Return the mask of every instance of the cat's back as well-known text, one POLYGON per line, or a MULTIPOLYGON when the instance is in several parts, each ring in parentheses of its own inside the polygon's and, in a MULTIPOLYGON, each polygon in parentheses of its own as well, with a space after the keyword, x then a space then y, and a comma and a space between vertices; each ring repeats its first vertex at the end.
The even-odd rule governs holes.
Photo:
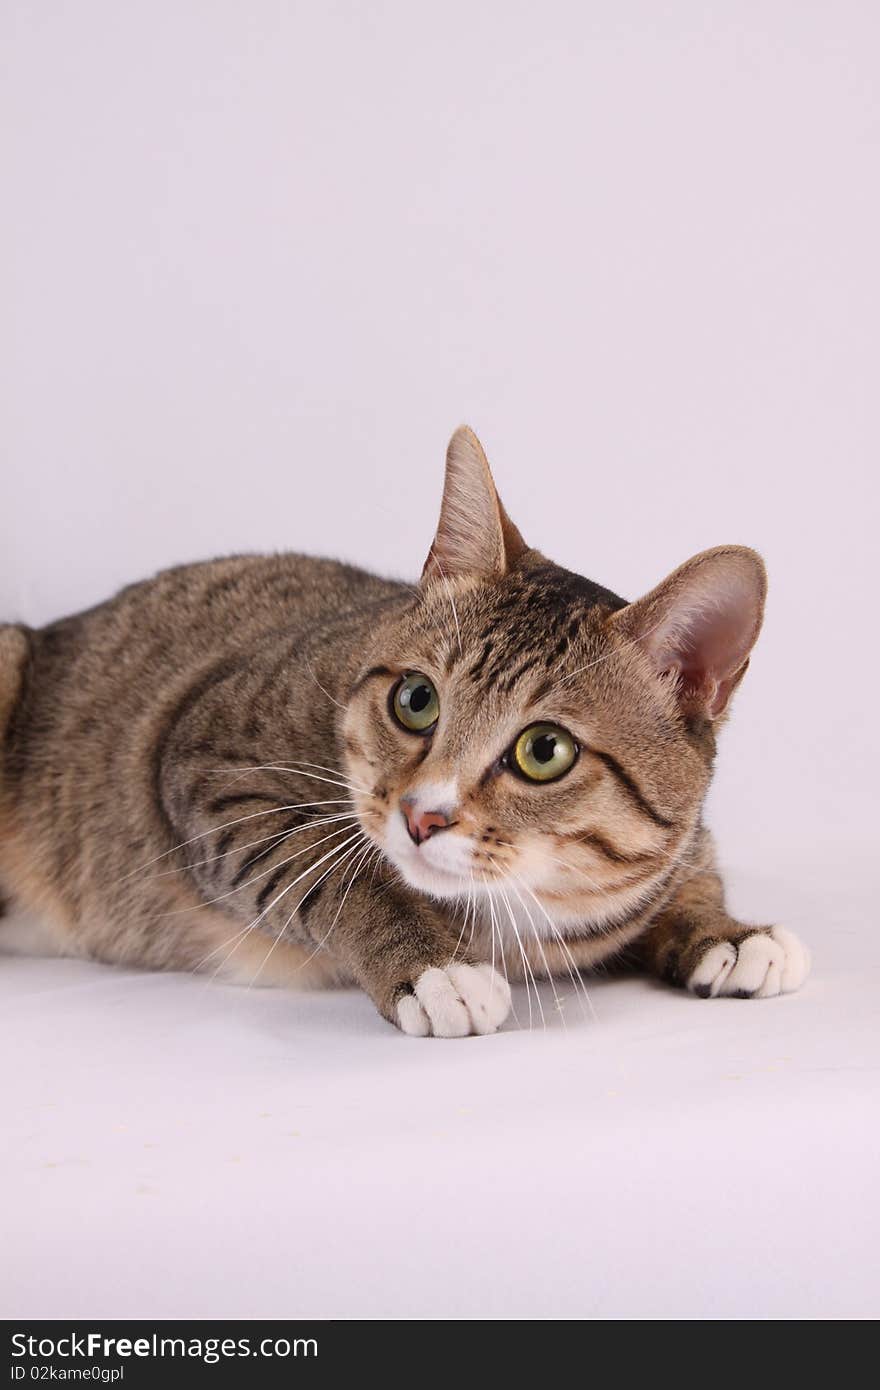
POLYGON ((62 724, 69 735, 74 712, 84 732, 96 720, 112 725, 148 699, 183 687, 205 669, 262 647, 277 633, 280 640, 302 634, 304 644, 313 630, 370 609, 406 591, 406 587, 341 562, 293 553, 269 555, 241 555, 174 567, 127 587, 103 603, 28 633, 29 651, 15 725, 20 736, 43 735, 62 724))
POLYGON ((52 623, 35 634, 38 648, 69 647, 84 639, 94 648, 105 642, 122 642, 125 651, 156 644, 151 654, 157 659, 169 654, 168 645, 184 640, 188 648, 248 647, 271 631, 289 631, 315 620, 327 620, 399 593, 403 586, 341 562, 293 553, 269 555, 240 555, 173 567, 123 589, 108 600, 84 612, 52 623))

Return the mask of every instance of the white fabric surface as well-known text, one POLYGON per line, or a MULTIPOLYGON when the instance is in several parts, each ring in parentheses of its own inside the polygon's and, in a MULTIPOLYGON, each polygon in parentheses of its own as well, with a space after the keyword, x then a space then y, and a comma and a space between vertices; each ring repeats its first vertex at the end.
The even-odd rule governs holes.
POLYGON ((200 979, 124 972, 82 962, 0 960, 2 1052, 6 1077, 2 1153, 3 1231, 0 1313, 17 1317, 389 1317, 780 1318, 876 1316, 878 1227, 878 941, 862 855, 830 861, 818 851, 800 853, 762 877, 742 873, 734 879, 734 907, 757 919, 775 916, 802 933, 814 951, 814 974, 802 994, 772 1001, 701 1001, 645 980, 592 981, 595 1021, 584 1020, 567 987, 564 1029, 543 989, 548 1028, 528 1030, 523 991, 516 1000, 522 1024, 494 1037, 452 1041, 407 1039, 389 1028, 358 992, 299 995, 217 986, 200 979))

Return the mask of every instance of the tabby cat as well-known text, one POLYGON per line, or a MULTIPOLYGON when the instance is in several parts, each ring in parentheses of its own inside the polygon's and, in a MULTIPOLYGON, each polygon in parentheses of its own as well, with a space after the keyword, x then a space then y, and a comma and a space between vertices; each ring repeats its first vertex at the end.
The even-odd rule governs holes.
POLYGON ((810 967, 806 949, 785 928, 745 926, 728 916, 701 810, 711 776, 718 730, 760 629, 766 584, 762 560, 747 547, 723 546, 699 554, 633 604, 549 561, 528 546, 502 507, 478 438, 463 427, 450 440, 439 527, 417 589, 339 563, 297 555, 235 557, 171 569, 86 612, 33 631, 17 624, 0 627, 0 888, 8 912, 0 933, 12 948, 28 918, 53 952, 148 968, 201 970, 232 981, 301 985, 357 982, 385 1018, 409 1035, 457 1036, 495 1031, 511 1010, 509 980, 570 975, 609 959, 641 967, 700 996, 766 997, 798 988, 810 967))

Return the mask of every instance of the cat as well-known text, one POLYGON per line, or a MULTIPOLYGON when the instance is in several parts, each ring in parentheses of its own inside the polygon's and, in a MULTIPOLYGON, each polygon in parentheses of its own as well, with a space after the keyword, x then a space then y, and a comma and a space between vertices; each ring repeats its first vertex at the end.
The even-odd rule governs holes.
POLYGON ((494 1032, 511 1011, 510 980, 572 975, 608 960, 637 967, 701 996, 767 997, 798 988, 809 970, 809 952, 787 928, 746 926, 729 917, 702 812, 721 724, 760 630, 767 586, 762 560, 749 548, 722 545, 693 557, 636 603, 550 562, 526 543, 499 500, 484 451, 472 430, 462 426, 449 443, 439 525, 417 588, 339 563, 300 555, 243 556, 172 568, 94 608, 34 631, 11 623, 0 628, 0 897, 41 923, 53 952, 149 968, 204 971, 227 980, 292 985, 359 984, 386 1019, 410 1036, 459 1036, 494 1032))

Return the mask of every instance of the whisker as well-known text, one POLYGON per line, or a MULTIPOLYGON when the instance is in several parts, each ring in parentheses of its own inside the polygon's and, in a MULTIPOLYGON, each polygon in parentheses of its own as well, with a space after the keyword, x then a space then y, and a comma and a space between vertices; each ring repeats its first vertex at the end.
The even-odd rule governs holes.
POLYGON ((113 887, 140 873, 170 855, 195 843, 199 840, 223 830, 259 817, 290 811, 329 805, 354 805, 351 797, 301 803, 287 804, 252 813, 214 826, 174 846, 142 864, 113 882, 113 887))
MULTIPOLYGON (((533 1016, 529 976, 535 989, 536 1002, 541 1015, 542 1021, 546 1027, 539 991, 519 933, 511 907, 499 884, 497 886, 509 915, 523 965, 524 982, 526 986, 530 1031, 533 1025, 533 1016)), ((495 920, 493 902, 493 894, 490 890, 488 897, 490 905, 490 917, 494 925, 495 920)), ((488 855, 490 862, 496 864, 492 856, 488 855)))
MULTIPOLYGON (((570 871, 579 874, 584 877, 596 893, 605 895, 615 890, 613 886, 603 887, 594 880, 581 868, 547 852, 542 849, 542 856, 570 871)), ((517 848, 511 842, 497 841, 499 845, 512 848, 517 848)))
POLYGON ((383 850, 379 847, 374 845, 375 851, 375 855, 373 859, 371 872, 370 883, 371 890, 375 883, 375 878, 377 870, 383 859, 383 850))
MULTIPOLYGON (((546 913, 548 922, 554 937, 563 950, 563 960, 580 1006, 585 1017, 584 1002, 580 995, 579 990, 585 988, 562 936, 552 919, 546 913)), ((513 889, 527 916, 534 933, 540 944, 540 937, 529 909, 520 894, 518 884, 525 888, 527 886, 517 875, 511 874, 513 889)), ((552 972, 550 972, 546 956, 542 948, 542 956, 547 967, 552 982, 552 972)), ((557 1008, 562 1010, 557 1000, 557 1008)))
MULTIPOLYGON (((247 936, 300 881, 332 857, 341 853, 342 850, 363 835, 362 831, 354 834, 346 841, 339 845, 335 845, 314 864, 307 867, 260 912, 257 917, 237 934, 242 939, 247 936)), ((230 952, 217 969, 221 969, 233 952, 230 952)), ((212 957, 221 947, 211 952, 202 963, 212 957)))
MULTIPOLYGON (((529 1019, 529 1031, 533 1026, 533 1014, 531 998, 531 992, 523 948, 517 936, 520 953, 523 963, 523 979, 526 990, 529 1019)), ((499 940, 503 937, 500 928, 496 920, 493 896, 489 893, 486 900, 489 908, 490 924, 490 929, 493 935, 497 929, 499 940)))
POLYGON ((458 643, 459 655, 463 656, 463 648, 459 621, 451 586, 433 546, 430 551, 439 570, 443 581, 452 611, 458 643))
POLYGON ((290 759, 286 761, 298 768, 304 767, 317 769, 317 770, 331 773, 339 777, 355 789, 371 796, 373 795, 370 789, 356 782, 341 769, 336 768, 301 760, 290 759))
MULTIPOLYGON (((681 856, 674 856, 662 851, 657 851, 657 857, 669 860, 669 868, 658 867, 647 880, 634 883, 624 881, 610 884, 604 887, 598 884, 580 867, 548 854, 547 858, 565 868, 570 872, 585 879, 593 891, 599 895, 607 898, 618 892, 623 892, 638 888, 641 901, 647 901, 649 895, 662 889, 670 880, 676 867, 682 864, 687 868, 693 868, 693 873, 684 881, 708 871, 705 865, 691 863, 685 858, 687 846, 681 856)), ((596 930, 602 932, 615 929, 613 920, 605 924, 594 924, 596 930)))
MULTIPOLYGON (((344 890, 343 896, 328 930, 317 944, 311 954, 297 969, 303 969, 324 946, 342 914, 346 900, 357 877, 364 865, 368 862, 373 848, 368 840, 357 859, 350 879, 344 890)), ((355 845, 355 851, 359 848, 355 845)))
POLYGON ((367 809, 363 812, 347 812, 332 816, 311 818, 307 824, 271 834, 215 855, 171 869, 161 871, 145 880, 150 882, 163 877, 186 872, 196 867, 200 867, 243 852, 275 839, 279 844, 302 831, 345 820, 358 820, 361 814, 378 814, 367 809))
MULTIPOLYGON (((372 796, 372 792, 368 789, 352 782, 339 773, 332 777, 320 776, 315 772, 304 770, 308 768, 321 766, 305 763, 297 765, 291 759, 286 763, 274 763, 250 766, 229 765, 225 767, 211 768, 203 768, 199 770, 209 775, 221 775, 225 773, 235 773, 240 774, 238 778, 233 780, 232 785, 243 776, 253 772, 268 771, 284 772, 301 777, 319 781, 348 790, 372 796)), ((329 770, 335 772, 334 768, 329 770)))
MULTIPOLYGON (((513 911, 504 889, 499 884, 498 889, 507 912, 516 938, 518 943, 525 971, 531 976, 531 980, 535 990, 536 1003, 541 1017, 542 1026, 546 1028, 546 1021, 537 981, 522 942, 513 911)), ((530 1009, 530 1027, 531 1025, 531 1007, 530 1009)))
POLYGON ((326 689, 317 678, 307 656, 303 655, 303 660, 311 678, 320 691, 338 708, 344 711, 346 707, 337 700, 326 689))
POLYGON ((276 864, 272 864, 265 870, 247 879, 236 887, 215 897, 185 908, 176 909, 156 915, 158 919, 185 914, 218 903, 250 887, 261 879, 266 877, 327 841, 351 829, 350 824, 340 827, 276 864))
POLYGON ((611 651, 607 652, 590 662, 561 677, 558 683, 561 684, 586 671, 592 669, 596 666, 619 655, 624 651, 638 644, 658 629, 666 619, 662 618, 658 622, 635 637, 620 644, 611 651))
MULTIPOLYGON (((452 954, 451 961, 455 961, 456 957, 461 946, 462 941, 467 925, 469 912, 471 905, 471 886, 468 885, 467 896, 462 924, 458 940, 452 954)), ((469 870, 471 880, 472 882, 472 874, 469 870)))
MULTIPOLYGON (((510 989, 510 980, 506 958, 503 935, 499 926, 498 933, 498 944, 500 953, 503 972, 509 989, 510 989)), ((520 1026, 520 1021, 513 1000, 513 994, 511 990, 511 1012, 518 1027, 520 1026)), ((495 929, 494 914, 490 912, 490 928, 494 937, 495 929)))
POLYGON ((495 968, 496 934, 494 928, 491 931, 491 967, 492 973, 490 983, 489 1002, 490 1006, 494 989, 495 968))
POLYGON ((596 1021, 596 1015, 588 992, 580 971, 567 943, 555 924, 536 895, 525 881, 517 875, 512 875, 532 899, 537 907, 543 914, 567 960, 573 984, 577 987, 578 983, 583 997, 593 1021, 596 1021))
POLYGON ((369 843, 363 851, 359 841, 344 855, 333 863, 306 892, 297 904, 273 941, 262 963, 250 982, 248 988, 252 987, 265 967, 275 948, 284 935, 299 910, 310 894, 317 886, 338 869, 345 860, 361 851, 360 856, 356 861, 355 870, 349 883, 329 929, 308 957, 296 967, 296 971, 302 970, 320 951, 330 934, 338 919, 358 870, 370 848, 369 843))
MULTIPOLYGON (((672 854, 668 849, 658 848, 645 851, 640 857, 643 861, 662 858, 678 863, 687 863, 685 856, 690 848, 693 848, 693 829, 684 833, 680 841, 680 853, 672 854)), ((572 842, 578 844, 589 843, 589 834, 583 839, 578 839, 572 842)), ((699 860, 691 861, 693 866, 699 866, 699 860)), ((566 863, 567 861, 558 860, 555 862, 566 863)))
POLYGON ((555 1008, 563 1023, 563 1027, 567 1027, 567 1023, 560 998, 556 989, 555 981, 546 954, 540 934, 536 929, 534 921, 528 908, 521 898, 514 881, 511 886, 528 918, 534 940, 535 940, 541 955, 554 998, 555 1008))

